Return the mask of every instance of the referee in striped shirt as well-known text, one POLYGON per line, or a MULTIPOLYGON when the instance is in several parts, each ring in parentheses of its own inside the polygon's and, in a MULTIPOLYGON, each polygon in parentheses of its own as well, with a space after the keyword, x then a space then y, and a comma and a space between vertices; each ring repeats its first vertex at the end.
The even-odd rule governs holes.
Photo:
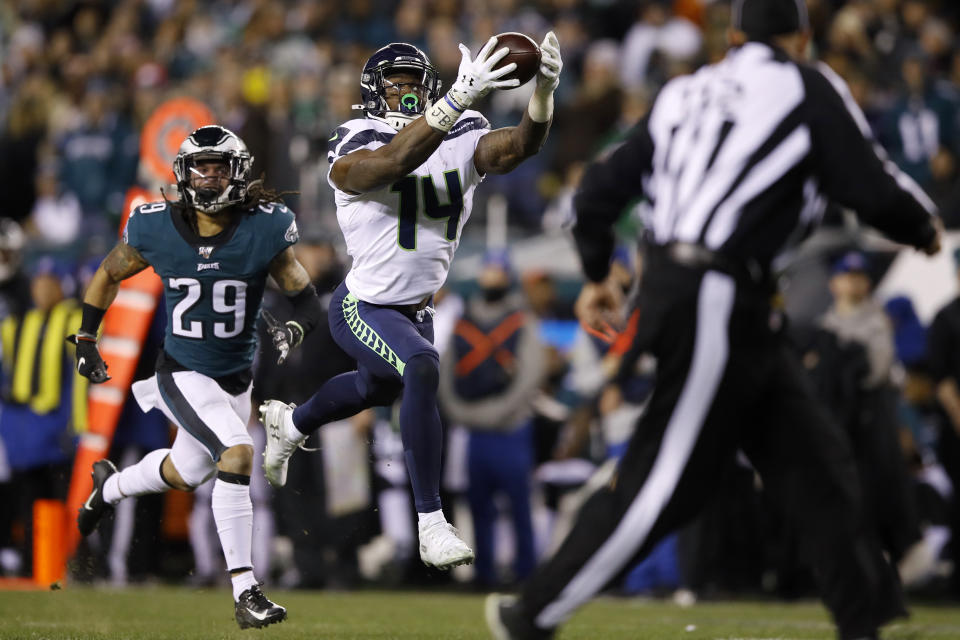
POLYGON ((734 0, 730 50, 724 60, 666 84, 646 117, 616 152, 587 170, 575 200, 577 219, 575 235, 587 280, 576 306, 581 320, 599 330, 612 323, 622 304, 617 289, 605 282, 614 241, 612 226, 626 202, 643 194, 653 205, 639 301, 640 319, 634 346, 657 356, 657 386, 614 477, 582 506, 576 524, 556 554, 529 578, 517 599, 494 595, 487 600, 486 619, 495 638, 548 638, 580 606, 702 509, 728 459, 741 447, 803 540, 823 598, 835 621, 841 640, 877 638, 879 626, 906 613, 895 568, 888 563, 862 516, 857 472, 848 441, 817 400, 771 319, 771 271, 820 219, 827 197, 855 210, 861 219, 897 241, 931 254, 939 251, 941 228, 931 201, 879 148, 844 82, 826 67, 802 64, 810 33, 803 0, 734 0))

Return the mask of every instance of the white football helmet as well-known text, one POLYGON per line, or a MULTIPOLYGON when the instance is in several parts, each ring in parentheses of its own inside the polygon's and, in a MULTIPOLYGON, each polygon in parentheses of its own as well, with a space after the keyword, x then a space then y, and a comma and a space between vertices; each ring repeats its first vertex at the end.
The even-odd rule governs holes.
POLYGON ((207 125, 199 128, 189 135, 181 145, 173 166, 181 201, 188 206, 208 214, 217 213, 230 206, 241 203, 246 197, 253 159, 243 141, 231 131, 219 125, 207 125), (192 186, 191 173, 195 170, 197 163, 206 160, 216 160, 226 162, 229 168, 228 185, 222 189, 196 189, 192 186))

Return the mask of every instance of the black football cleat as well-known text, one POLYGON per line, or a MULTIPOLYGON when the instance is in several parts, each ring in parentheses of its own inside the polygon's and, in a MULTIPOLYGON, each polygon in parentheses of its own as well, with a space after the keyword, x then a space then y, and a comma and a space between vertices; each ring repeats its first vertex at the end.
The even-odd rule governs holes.
POLYGON ((113 463, 109 460, 103 459, 92 464, 93 490, 79 510, 77 520, 78 527, 82 536, 87 536, 93 532, 106 512, 113 509, 113 506, 105 501, 102 494, 105 481, 112 475, 118 472, 113 463))
POLYGON ((260 628, 286 620, 287 612, 285 608, 269 600, 263 593, 259 586, 255 585, 242 592, 235 604, 235 617, 240 629, 255 628, 260 628))
POLYGON ((495 640, 549 640, 554 638, 556 632, 552 629, 546 630, 538 628, 529 620, 524 617, 519 603, 516 597, 503 595, 494 593, 487 596, 485 603, 485 617, 488 629, 495 640))

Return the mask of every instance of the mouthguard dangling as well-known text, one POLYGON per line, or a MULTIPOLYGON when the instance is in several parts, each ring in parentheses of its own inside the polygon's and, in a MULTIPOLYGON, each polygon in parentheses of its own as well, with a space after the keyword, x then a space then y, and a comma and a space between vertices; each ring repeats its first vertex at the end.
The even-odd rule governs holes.
POLYGON ((400 102, 400 112, 406 114, 419 114, 420 112, 419 108, 420 100, 416 94, 412 93, 407 93, 402 96, 400 102))

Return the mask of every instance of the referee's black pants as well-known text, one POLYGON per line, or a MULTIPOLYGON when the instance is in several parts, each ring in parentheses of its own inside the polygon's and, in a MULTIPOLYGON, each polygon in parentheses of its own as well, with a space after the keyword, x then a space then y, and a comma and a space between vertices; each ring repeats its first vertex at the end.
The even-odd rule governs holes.
POLYGON ((848 440, 816 399, 798 362, 769 325, 768 297, 750 283, 723 273, 682 266, 663 258, 649 261, 640 290, 640 321, 635 345, 656 355, 658 366, 656 389, 613 479, 587 500, 562 547, 525 583, 519 604, 525 616, 542 630, 559 626, 572 612, 646 554, 664 536, 693 518, 710 497, 724 463, 742 447, 804 544, 824 599, 844 639, 870 635, 886 620, 905 614, 898 578, 864 524, 857 471, 848 440))

